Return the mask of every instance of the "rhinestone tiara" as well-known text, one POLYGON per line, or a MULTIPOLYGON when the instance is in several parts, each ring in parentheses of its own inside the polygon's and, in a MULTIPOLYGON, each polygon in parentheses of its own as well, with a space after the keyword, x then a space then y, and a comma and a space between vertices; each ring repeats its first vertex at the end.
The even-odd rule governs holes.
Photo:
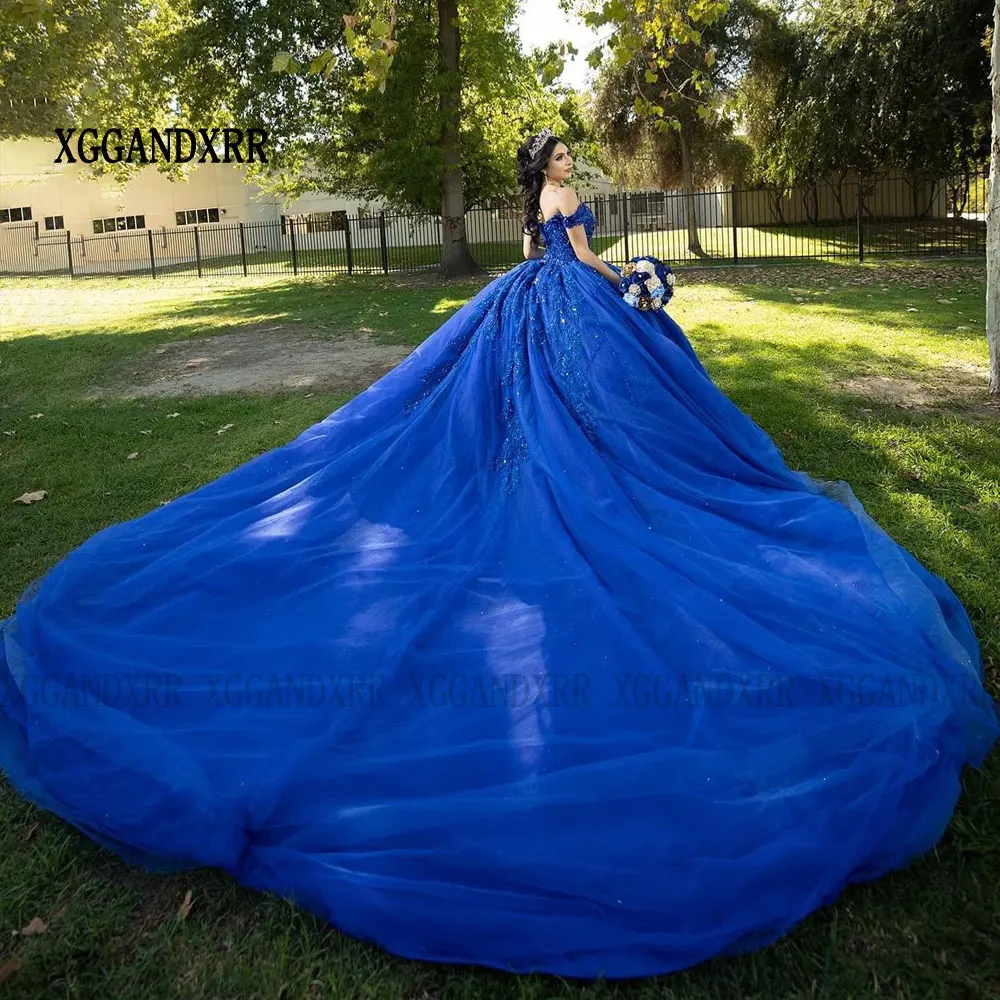
POLYGON ((555 135, 549 128, 543 128, 541 132, 536 135, 531 141, 529 148, 529 155, 532 157, 536 156, 548 139, 555 135))

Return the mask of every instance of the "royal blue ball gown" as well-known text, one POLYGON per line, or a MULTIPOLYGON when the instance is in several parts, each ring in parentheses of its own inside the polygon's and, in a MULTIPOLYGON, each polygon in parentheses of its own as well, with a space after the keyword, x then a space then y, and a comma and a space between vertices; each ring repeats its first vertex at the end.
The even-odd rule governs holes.
POLYGON ((963 765, 981 763, 999 733, 996 707, 983 689, 978 641, 957 596, 868 517, 845 483, 822 483, 789 468, 769 436, 715 386, 679 327, 666 313, 633 310, 604 277, 575 258, 566 230, 581 223, 591 238, 595 220, 587 205, 542 225, 547 252, 494 279, 394 370, 294 440, 139 518, 101 531, 51 569, 3 624, 0 654, 0 766, 16 789, 131 862, 162 870, 217 865, 245 885, 286 896, 349 934, 411 958, 585 977, 657 974, 769 944, 849 885, 904 866, 939 840, 957 801, 963 765))

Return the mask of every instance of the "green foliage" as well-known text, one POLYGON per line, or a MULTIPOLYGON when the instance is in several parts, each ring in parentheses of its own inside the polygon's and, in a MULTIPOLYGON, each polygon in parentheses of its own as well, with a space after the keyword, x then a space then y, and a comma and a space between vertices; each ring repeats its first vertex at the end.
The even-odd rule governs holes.
POLYGON ((695 101, 711 92, 711 81, 702 67, 712 68, 716 55, 706 32, 726 15, 732 5, 729 0, 648 0, 580 0, 575 6, 590 27, 597 29, 612 28, 611 33, 604 32, 605 40, 592 51, 588 61, 594 68, 608 57, 611 75, 631 68, 637 115, 662 119, 662 131, 680 128, 681 117, 676 100, 695 101))
POLYGON ((19 0, 0 5, 0 138, 50 134, 55 127, 66 127, 76 123, 126 127, 145 127, 182 118, 182 108, 169 108, 163 98, 166 82, 157 61, 190 20, 188 0, 107 0, 98 4, 88 0, 19 0))
POLYGON ((993 6, 986 0, 908 0, 903 4, 890 0, 815 0, 792 15, 775 4, 763 20, 741 91, 740 114, 755 153, 754 172, 758 179, 777 185, 809 183, 833 173, 854 170, 870 175, 890 167, 934 179, 982 160, 988 149, 989 120, 988 55, 982 44, 993 6))
POLYGON ((726 112, 726 104, 748 52, 759 11, 754 0, 733 0, 722 15, 698 32, 696 39, 682 45, 671 39, 664 44, 673 51, 669 61, 660 60, 653 46, 638 53, 629 64, 609 59, 598 78, 594 108, 594 128, 606 150, 611 169, 618 182, 627 186, 675 188, 684 185, 684 149, 690 150, 691 182, 698 186, 741 175, 747 156, 745 145, 735 134, 733 117, 726 112), (650 96, 644 84, 655 79, 657 93, 650 96))
MULTIPOLYGON (((318 188, 367 200, 385 199, 391 207, 436 213, 440 210, 443 166, 438 140, 442 124, 439 100, 446 78, 439 72, 437 30, 425 3, 410 2, 376 6, 366 3, 344 18, 344 38, 339 46, 326 37, 288 53, 266 73, 254 73, 254 87, 263 94, 292 79, 304 87, 294 100, 283 102, 272 128, 292 135, 280 160, 295 164, 282 172, 260 172, 259 181, 271 189, 289 196, 318 188), (371 51, 389 51, 391 62, 371 61, 371 51), (325 59, 318 82, 309 76, 319 58, 325 59), (304 176, 296 176, 308 159, 314 168, 304 176)), ((517 8, 515 0, 470 0, 459 5, 461 37, 461 164, 468 204, 473 205, 515 190, 515 150, 525 136, 547 124, 573 140, 584 140, 587 130, 579 107, 562 89, 546 84, 561 69, 557 60, 573 53, 570 45, 523 56, 513 26, 517 8)), ((272 10, 292 9, 289 0, 271 1, 272 10)))

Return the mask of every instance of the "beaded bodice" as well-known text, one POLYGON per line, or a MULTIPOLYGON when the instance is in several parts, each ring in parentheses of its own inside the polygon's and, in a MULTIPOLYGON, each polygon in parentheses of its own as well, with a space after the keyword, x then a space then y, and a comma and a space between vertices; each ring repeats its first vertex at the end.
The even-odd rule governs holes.
POLYGON ((577 260, 575 252, 570 242, 567 230, 579 224, 583 224, 589 246, 596 226, 596 220, 591 208, 582 202, 568 217, 559 212, 540 224, 540 232, 546 246, 545 259, 564 262, 577 260))

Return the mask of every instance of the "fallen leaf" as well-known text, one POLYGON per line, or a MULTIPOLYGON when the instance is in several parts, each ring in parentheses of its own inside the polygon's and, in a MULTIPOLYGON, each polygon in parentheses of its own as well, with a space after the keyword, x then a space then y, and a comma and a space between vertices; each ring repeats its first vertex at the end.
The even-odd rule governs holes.
POLYGON ((180 416, 180 412, 175 412, 166 415, 167 419, 175 418, 180 416))
POLYGON ((178 920, 184 920, 190 914, 193 904, 192 890, 188 889, 185 894, 184 898, 179 908, 178 915, 178 920))
POLYGON ((149 435, 153 432, 152 431, 148 429, 143 429, 145 430, 140 430, 139 433, 143 435, 149 435))
POLYGON ((27 937, 46 932, 48 928, 46 923, 39 917, 34 917, 21 932, 21 935, 27 937))
POLYGON ((15 503, 31 504, 43 500, 47 495, 47 490, 38 490, 36 491, 28 492, 23 494, 14 500, 15 503))
POLYGON ((918 312, 918 309, 914 307, 910 307, 905 311, 910 312, 918 312))
POLYGON ((138 452, 132 452, 126 456, 126 459, 131 460, 138 458, 139 454, 138 452))
POLYGON ((26 841, 31 839, 35 835, 39 828, 39 822, 32 822, 26 830, 24 838, 26 841))
POLYGON ((217 435, 221 435, 222 434, 230 429, 235 426, 232 422, 221 427, 216 431, 217 435))
POLYGON ((965 325, 960 325, 956 327, 957 332, 958 331, 966 331, 970 329, 970 327, 965 325))
POLYGON ((22 961, 18 958, 11 958, 2 966, 0 966, 0 983, 2 983, 21 967, 22 961))
POLYGON ((44 416, 44 414, 42 413, 38 413, 30 415, 30 419, 38 419, 44 416))
POLYGON ((14 430, 6 430, 2 433, 7 436, 14 436, 16 435, 16 431, 14 430))

